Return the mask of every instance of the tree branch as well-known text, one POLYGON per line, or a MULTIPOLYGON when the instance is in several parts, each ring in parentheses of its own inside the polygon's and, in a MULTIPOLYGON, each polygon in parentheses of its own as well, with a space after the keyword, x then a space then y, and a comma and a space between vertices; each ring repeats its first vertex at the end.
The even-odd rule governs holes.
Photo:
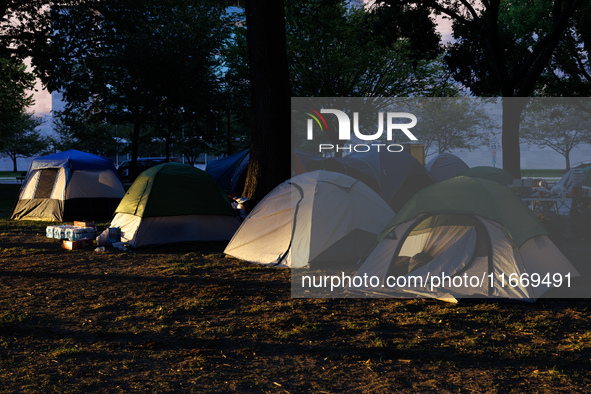
POLYGON ((461 3, 467 8, 469 12, 472 16, 473 20, 475 20, 479 19, 479 17, 476 11, 470 3, 466 0, 460 0, 461 3))
POLYGON ((561 9, 562 0, 555 0, 553 10, 553 24, 551 32, 546 36, 536 42, 533 50, 520 69, 515 76, 515 81, 519 81, 519 86, 516 87, 516 97, 523 97, 529 96, 533 90, 536 82, 541 74, 548 64, 554 50, 558 44, 560 37, 564 32, 572 15, 579 6, 583 4, 583 0, 569 0, 567 4, 561 9))

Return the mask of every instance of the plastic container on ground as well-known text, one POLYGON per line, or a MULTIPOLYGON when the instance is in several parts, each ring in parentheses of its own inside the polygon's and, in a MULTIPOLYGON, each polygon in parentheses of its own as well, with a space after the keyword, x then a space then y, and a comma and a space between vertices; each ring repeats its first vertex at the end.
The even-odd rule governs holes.
POLYGON ((53 238, 62 240, 67 239, 67 237, 66 232, 70 229, 75 227, 71 225, 57 225, 59 226, 54 226, 53 237, 53 238))
POLYGON ((74 241, 89 238, 95 238, 95 227, 79 227, 75 226, 66 230, 65 234, 67 239, 74 241))

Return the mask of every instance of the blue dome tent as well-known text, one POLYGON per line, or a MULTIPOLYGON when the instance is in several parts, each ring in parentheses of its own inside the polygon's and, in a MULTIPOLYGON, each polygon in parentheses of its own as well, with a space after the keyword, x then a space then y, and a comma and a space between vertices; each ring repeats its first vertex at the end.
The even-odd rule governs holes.
POLYGON ((380 152, 354 153, 342 158, 330 158, 324 161, 324 170, 339 172, 346 174, 365 183, 377 192, 396 213, 415 194, 420 190, 435 183, 434 179, 419 161, 407 152, 400 152, 394 153, 381 150, 380 152))
POLYGON ((32 161, 20 192, 18 201, 10 219, 21 220, 64 221, 106 219, 111 217, 119 202, 125 193, 123 186, 112 161, 107 158, 75 150, 66 151, 36 158, 32 161))
POLYGON ((233 196, 241 196, 243 190, 246 177, 246 172, 249 159, 249 149, 237 153, 221 159, 210 161, 206 167, 206 171, 220 186, 224 192, 233 196))

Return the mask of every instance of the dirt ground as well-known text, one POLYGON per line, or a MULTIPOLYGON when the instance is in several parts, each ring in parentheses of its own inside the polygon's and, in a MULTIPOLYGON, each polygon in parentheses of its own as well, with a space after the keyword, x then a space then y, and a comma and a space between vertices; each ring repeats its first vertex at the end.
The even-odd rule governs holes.
MULTIPOLYGON (((454 305, 431 300, 357 299, 291 299, 289 270, 262 267, 221 256, 224 244, 195 244, 124 251, 109 249, 105 252, 62 250, 58 241, 44 237, 44 224, 2 221, 0 233, 0 392, 298 392, 307 391, 321 393, 411 391, 415 392, 584 391, 591 390, 591 320, 588 300, 540 300, 535 303, 512 303, 476 302, 454 305)), ((578 243, 573 253, 577 259, 590 255, 590 246, 578 243)))

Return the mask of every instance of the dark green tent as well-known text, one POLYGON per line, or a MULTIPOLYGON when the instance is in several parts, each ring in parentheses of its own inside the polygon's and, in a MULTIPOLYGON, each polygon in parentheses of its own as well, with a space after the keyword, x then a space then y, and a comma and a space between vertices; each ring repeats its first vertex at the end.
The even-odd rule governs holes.
POLYGON ((130 187, 117 208, 111 227, 121 227, 123 240, 134 246, 190 241, 229 240, 240 223, 236 216, 228 198, 209 174, 190 165, 177 163, 165 163, 153 167, 141 173, 130 187))
POLYGON ((350 290, 368 295, 433 297, 449 301, 456 301, 462 298, 485 298, 535 300, 556 287, 552 283, 514 281, 508 286, 508 278, 551 278, 555 275, 576 277, 580 274, 548 237, 545 229, 536 217, 508 187, 484 179, 459 176, 436 184, 419 191, 396 215, 378 237, 375 246, 364 260, 355 276, 374 278, 386 286, 372 286, 364 285, 350 290))
POLYGON ((468 214, 481 216, 503 225, 506 230, 514 241, 519 246, 532 237, 547 234, 547 231, 535 216, 512 190, 495 182, 480 178, 474 178, 463 176, 458 176, 424 189, 417 193, 397 214, 387 228, 392 228, 422 213, 468 214))
POLYGON ((186 215, 190 214, 227 215, 232 215, 233 211, 227 197, 210 175, 203 171, 189 165, 171 162, 155 166, 141 173, 132 185, 117 208, 115 213, 126 213, 143 217, 186 215))

